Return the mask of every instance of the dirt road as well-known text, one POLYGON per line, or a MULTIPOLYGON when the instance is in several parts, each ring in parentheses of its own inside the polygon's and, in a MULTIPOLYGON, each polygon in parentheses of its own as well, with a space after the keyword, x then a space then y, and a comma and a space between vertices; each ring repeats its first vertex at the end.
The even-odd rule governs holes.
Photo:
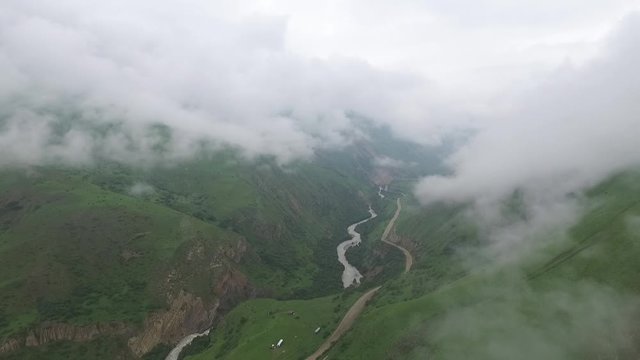
POLYGON ((381 240, 386 243, 397 248, 402 251, 405 257, 405 268, 404 273, 408 272, 411 268, 413 263, 413 258, 410 252, 405 248, 397 244, 392 242, 387 239, 389 234, 392 230, 399 215, 402 208, 401 205, 401 201, 399 197, 397 200, 397 209, 393 217, 388 224, 383 233, 381 240))
POLYGON ((381 287, 379 286, 370 290, 364 294, 352 305, 330 337, 326 339, 314 353, 307 358, 307 360, 315 360, 330 349, 333 345, 336 342, 350 329, 356 319, 364 309, 367 303, 381 287))
MULTIPOLYGON (((378 286, 362 295, 352 306, 347 312, 336 329, 334 331, 329 338, 326 339, 314 353, 307 358, 307 360, 316 360, 331 348, 351 327, 356 319, 364 309, 367 303, 382 286, 378 286)), ((392 230, 399 215, 402 208, 400 198, 397 198, 397 210, 385 229, 381 239, 384 242, 401 250, 405 256, 405 273, 411 269, 413 262, 413 258, 411 254, 407 249, 388 240, 387 237, 392 230)))

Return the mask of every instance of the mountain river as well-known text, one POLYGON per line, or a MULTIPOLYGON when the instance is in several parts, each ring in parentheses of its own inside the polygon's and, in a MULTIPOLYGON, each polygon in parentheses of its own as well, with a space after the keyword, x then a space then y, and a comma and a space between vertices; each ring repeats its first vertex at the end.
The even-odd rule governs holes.
POLYGON ((350 225, 347 229, 348 234, 351 236, 351 239, 343 242, 338 245, 337 248, 338 261, 344 266, 344 270, 342 276, 343 287, 346 288, 356 283, 360 283, 362 276, 356 268, 348 262, 345 255, 347 250, 352 247, 360 244, 361 240, 361 235, 355 230, 357 226, 377 217, 377 215, 371 207, 369 206, 370 217, 350 225))

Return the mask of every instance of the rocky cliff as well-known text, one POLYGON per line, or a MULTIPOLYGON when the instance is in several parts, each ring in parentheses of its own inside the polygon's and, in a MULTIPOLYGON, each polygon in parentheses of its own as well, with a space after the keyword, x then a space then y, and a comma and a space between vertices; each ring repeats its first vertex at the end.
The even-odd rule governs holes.
POLYGON ((0 347, 0 354, 11 352, 19 349, 24 346, 31 347, 45 345, 53 342, 60 341, 87 342, 102 336, 116 336, 128 334, 132 331, 131 327, 119 322, 110 322, 112 323, 82 325, 78 325, 63 323, 43 324, 38 327, 27 332, 27 334, 21 337, 16 337, 6 340, 0 347))
POLYGON ((212 326, 221 313, 227 312, 238 303, 250 297, 255 297, 255 291, 246 276, 237 269, 237 265, 249 247, 245 239, 241 239, 234 244, 218 247, 211 251, 206 250, 201 241, 194 242, 184 254, 179 268, 174 268, 170 270, 163 288, 166 293, 167 309, 149 313, 141 327, 122 323, 92 324, 83 326, 64 323, 42 324, 20 336, 10 338, 0 344, 0 354, 16 351, 24 347, 35 347, 58 341, 87 342, 103 336, 116 336, 126 339, 131 356, 139 358, 160 344, 173 345, 189 334, 201 332, 212 326), (215 272, 214 282, 209 285, 207 300, 181 288, 181 281, 207 272, 215 272))
POLYGON ((160 343, 172 344, 177 342, 183 337, 189 334, 201 331, 210 326, 216 313, 218 306, 217 302, 210 307, 205 306, 201 298, 192 295, 181 291, 177 296, 170 300, 170 307, 167 311, 162 311, 151 314, 145 321, 142 331, 135 336, 130 338, 128 342, 129 348, 135 356, 139 357, 148 352, 160 343))

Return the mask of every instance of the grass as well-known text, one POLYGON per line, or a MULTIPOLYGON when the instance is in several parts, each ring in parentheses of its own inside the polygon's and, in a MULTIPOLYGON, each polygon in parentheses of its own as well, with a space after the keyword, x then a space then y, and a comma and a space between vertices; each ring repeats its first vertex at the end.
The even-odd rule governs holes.
POLYGON ((350 291, 342 294, 306 300, 294 300, 280 301, 272 299, 257 299, 248 301, 235 308, 225 319, 223 323, 212 332, 210 336, 211 340, 210 347, 202 353, 186 358, 192 360, 217 358, 236 359, 300 359, 313 352, 333 330, 346 311, 362 293, 350 291), (270 346, 280 339, 284 339, 283 346, 272 350, 270 346), (315 331, 319 326, 320 330, 316 335, 315 331))
POLYGON ((0 340, 15 336, 45 321, 84 324, 99 322, 119 321, 139 326, 149 313, 166 307, 166 293, 183 289, 208 301, 215 300, 211 288, 222 271, 229 266, 241 269, 262 292, 281 298, 293 297, 312 298, 341 290, 338 282, 340 271, 335 256, 335 245, 347 235, 344 230, 351 221, 366 214, 366 200, 362 195, 369 185, 363 180, 323 165, 297 164, 285 169, 266 162, 256 169, 249 163, 236 161, 228 154, 220 157, 195 159, 180 166, 161 168, 134 169, 118 164, 104 163, 92 168, 39 167, 28 170, 6 170, 0 173, 0 340), (233 247, 241 237, 248 240, 250 248, 240 264, 227 264, 216 270, 201 272, 211 264, 187 259, 190 249, 204 247, 207 259, 217 258, 216 253, 227 247, 233 247), (137 183, 151 184, 153 191, 135 196, 130 193, 131 186, 137 183), (173 271, 179 272, 169 286, 165 279, 173 271))
MULTIPOLYGON (((640 175, 633 173, 616 177, 588 192, 590 208, 561 243, 550 244, 558 256, 548 256, 536 266, 512 264, 471 274, 435 287, 423 295, 412 298, 408 289, 415 286, 420 273, 386 284, 381 293, 342 341, 328 355, 334 359, 416 359, 426 357, 436 359, 474 358, 478 359, 539 358, 560 359, 637 358, 640 350, 632 345, 639 340, 632 324, 638 320, 634 298, 640 294, 637 280, 640 273, 640 226, 633 225, 640 216, 640 175)), ((438 227, 423 223, 425 229, 431 227, 432 246, 439 247, 437 233, 452 228, 434 216, 438 227)), ((405 230, 410 229, 411 219, 404 219, 405 230)), ((543 254, 549 254, 548 249, 541 249, 543 254)))
MULTIPOLYGON (((164 306, 164 296, 154 284, 165 279, 160 278, 174 263, 181 248, 199 239, 205 239, 211 247, 234 243, 238 237, 201 221, 156 204, 106 190, 65 172, 52 171, 35 177, 20 179, 20 185, 7 186, 2 192, 1 203, 10 204, 11 210, 5 210, 2 217, 5 228, 0 234, 0 257, 1 311, 5 319, 0 335, 9 336, 42 321, 62 321, 82 324, 111 321, 141 322, 149 311, 164 306)), ((208 290, 191 288, 192 293, 205 294, 208 290)))
MULTIPOLYGON (((367 215, 366 209, 369 202, 384 215, 393 210, 378 201, 371 180, 374 154, 368 146, 356 145, 344 149, 319 152, 312 161, 279 166, 270 158, 244 159, 232 150, 202 153, 193 158, 170 164, 148 164, 140 168, 100 160, 90 167, 75 168, 52 166, 1 170, 0 175, 0 340, 19 335, 46 322, 60 322, 76 324, 117 321, 139 328, 149 313, 166 307, 167 294, 184 289, 213 305, 216 297, 212 290, 225 270, 242 271, 258 293, 280 299, 306 299, 324 313, 329 303, 318 298, 342 291, 339 280, 341 268, 335 257, 335 246, 347 237, 345 229, 352 222, 367 215), (227 257, 241 239, 248 247, 238 264, 227 257), (133 194, 134 185, 140 185, 144 192, 133 194), (190 258, 196 249, 202 258, 190 258)), ((386 215, 360 228, 365 241, 352 258, 362 272, 371 274, 372 283, 383 282, 401 270, 402 255, 389 252, 379 240, 386 215)), ((123 351, 127 344, 119 338, 112 341, 44 346, 42 351, 68 358, 75 352, 100 359, 112 345, 123 351)), ((370 129, 378 149, 395 157, 409 156, 411 161, 422 162, 424 153, 370 129)), ((20 353, 27 358, 39 357, 40 350, 30 349, 20 353)), ((416 178, 419 167, 412 167, 406 178, 416 178)), ((167 129, 157 128, 160 139, 170 135, 167 129)), ((159 347, 153 356, 161 358, 166 349, 159 347)), ((242 299, 225 301, 225 310, 242 299)))

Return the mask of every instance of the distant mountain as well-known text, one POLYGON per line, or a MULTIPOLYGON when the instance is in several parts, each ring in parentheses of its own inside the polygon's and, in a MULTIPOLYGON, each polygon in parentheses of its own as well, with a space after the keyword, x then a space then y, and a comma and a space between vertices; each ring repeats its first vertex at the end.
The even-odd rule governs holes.
MULTIPOLYGON (((346 238, 345 226, 367 214, 367 203, 379 207, 378 185, 410 183, 421 175, 440 171, 438 148, 428 148, 394 139, 386 130, 362 123, 363 139, 341 149, 318 152, 313 159, 280 166, 271 158, 246 159, 233 150, 203 151, 192 159, 139 166, 103 159, 86 166, 51 165, 5 168, 0 174, 0 355, 11 358, 90 358, 124 358, 163 356, 181 337, 207 329, 241 301, 255 297, 312 298, 341 292, 340 266, 335 257, 335 245, 346 238)), ((379 282, 397 273, 399 269, 384 259, 390 254, 364 245, 363 252, 354 257, 369 282, 379 282)))

